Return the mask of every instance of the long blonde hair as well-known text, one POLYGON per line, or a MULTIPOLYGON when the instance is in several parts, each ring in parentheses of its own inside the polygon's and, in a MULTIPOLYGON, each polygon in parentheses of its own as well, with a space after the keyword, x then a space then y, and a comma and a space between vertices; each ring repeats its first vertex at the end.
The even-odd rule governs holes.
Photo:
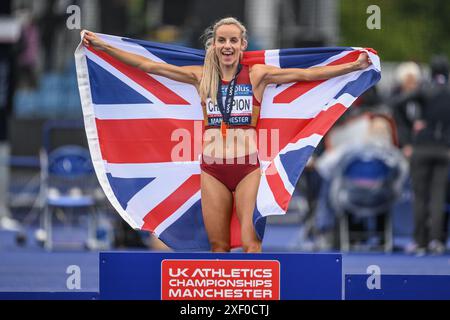
POLYGON ((241 41, 247 41, 247 31, 244 25, 238 20, 232 17, 228 17, 220 20, 211 27, 205 30, 205 34, 201 37, 205 39, 205 49, 206 51, 203 69, 203 73, 199 88, 200 96, 203 102, 209 97, 215 104, 217 101, 217 88, 222 75, 220 69, 219 60, 214 50, 213 45, 215 38, 217 29, 223 25, 236 25, 241 31, 241 41))

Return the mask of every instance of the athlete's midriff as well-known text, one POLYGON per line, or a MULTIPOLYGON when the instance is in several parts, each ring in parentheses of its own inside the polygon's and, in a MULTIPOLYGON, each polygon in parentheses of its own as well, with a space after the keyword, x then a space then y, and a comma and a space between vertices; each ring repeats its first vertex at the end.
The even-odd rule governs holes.
POLYGON ((256 130, 252 127, 231 127, 227 129, 225 138, 223 137, 220 128, 209 128, 205 130, 203 144, 203 155, 209 157, 226 159, 237 158, 256 153, 258 149, 257 150, 256 130))
MULTIPOLYGON (((257 144, 256 129, 261 103, 254 95, 249 73, 249 66, 244 64, 241 71, 237 76, 236 81, 234 98, 225 136, 222 135, 221 124, 223 120, 222 112, 217 104, 212 103, 210 99, 201 102, 204 116, 204 126, 205 130, 203 144, 203 155, 207 157, 227 159, 244 157, 248 155, 257 153, 257 144)), ((228 90, 229 82, 222 81, 223 104, 226 100, 225 96, 228 90)))

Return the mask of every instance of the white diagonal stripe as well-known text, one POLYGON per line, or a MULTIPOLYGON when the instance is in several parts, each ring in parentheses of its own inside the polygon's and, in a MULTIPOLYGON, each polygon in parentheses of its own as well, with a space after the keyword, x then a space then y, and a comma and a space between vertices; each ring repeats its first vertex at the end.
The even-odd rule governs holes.
POLYGON ((93 104, 96 118, 104 120, 111 119, 167 119, 190 120, 203 120, 204 116, 200 105, 197 107, 193 106, 181 105, 146 104, 116 104, 112 105, 106 104, 93 104))
POLYGON ((144 223, 143 218, 161 202, 165 200, 169 196, 187 180, 190 176, 188 173, 183 175, 159 176, 133 196, 129 201, 127 205, 126 210, 137 222, 144 223))
POLYGON ((263 217, 270 215, 282 215, 286 212, 278 205, 268 184, 266 176, 264 173, 261 177, 260 184, 258 189, 256 205, 257 209, 263 217))
POLYGON ((273 161, 277 170, 277 171, 280 176, 287 191, 292 195, 292 194, 294 191, 295 187, 291 184, 288 176, 281 162, 279 155, 277 155, 273 161))
POLYGON ((111 174, 113 177, 122 178, 147 178, 161 176, 165 176, 182 174, 186 174, 190 175, 195 174, 200 174, 200 168, 199 161, 188 161, 184 162, 173 162, 151 163, 137 163, 129 164, 105 163, 106 172, 111 174))
POLYGON ((97 64, 101 67, 133 89, 146 98, 154 103, 165 104, 150 92, 129 78, 124 74, 96 55, 91 52, 87 50, 86 55, 88 58, 97 64))
MULTIPOLYGON (((313 118, 326 108, 329 102, 333 100, 337 92, 338 92, 347 85, 347 83, 355 80, 359 78, 364 71, 357 71, 341 76, 329 79, 299 97, 292 102, 287 104, 273 104, 272 102, 275 96, 286 89, 288 86, 282 88, 278 88, 274 85, 268 85, 264 93, 261 110, 261 118, 283 118, 308 119, 313 118)), ((351 99, 347 97, 346 101, 350 101, 351 99)))

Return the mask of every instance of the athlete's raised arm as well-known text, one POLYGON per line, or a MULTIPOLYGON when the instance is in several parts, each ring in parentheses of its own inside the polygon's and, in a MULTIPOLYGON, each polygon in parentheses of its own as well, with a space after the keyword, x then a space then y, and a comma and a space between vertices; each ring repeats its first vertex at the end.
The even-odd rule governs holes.
POLYGON ((296 68, 281 68, 265 65, 254 65, 251 70, 252 77, 255 81, 255 85, 265 87, 266 85, 271 83, 276 84, 280 84, 298 81, 308 81, 323 80, 346 74, 355 71, 367 68, 371 64, 370 57, 364 52, 359 55, 357 60, 353 62, 338 65, 314 67, 306 69, 296 68))
POLYGON ((110 45, 99 38, 95 33, 85 30, 84 30, 83 44, 87 47, 91 47, 97 50, 100 50, 128 65, 135 67, 147 73, 159 75, 178 81, 191 84, 198 86, 202 75, 202 66, 187 66, 181 67, 165 63, 156 62, 140 55, 139 55, 125 51, 110 45))

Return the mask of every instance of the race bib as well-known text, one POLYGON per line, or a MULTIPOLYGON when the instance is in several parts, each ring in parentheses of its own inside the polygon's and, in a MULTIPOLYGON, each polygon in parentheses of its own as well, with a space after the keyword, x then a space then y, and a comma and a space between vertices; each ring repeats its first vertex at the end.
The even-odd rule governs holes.
MULTIPOLYGON (((232 104, 232 109, 230 118, 229 123, 232 125, 251 125, 252 107, 252 90, 251 85, 247 84, 239 84, 236 85, 234 98, 232 104)), ((222 119, 222 115, 217 104, 213 104, 209 97, 206 101, 206 113, 208 117, 208 126, 220 126, 222 119)), ((227 86, 222 85, 222 89, 223 103, 225 103, 225 99, 227 86)))

